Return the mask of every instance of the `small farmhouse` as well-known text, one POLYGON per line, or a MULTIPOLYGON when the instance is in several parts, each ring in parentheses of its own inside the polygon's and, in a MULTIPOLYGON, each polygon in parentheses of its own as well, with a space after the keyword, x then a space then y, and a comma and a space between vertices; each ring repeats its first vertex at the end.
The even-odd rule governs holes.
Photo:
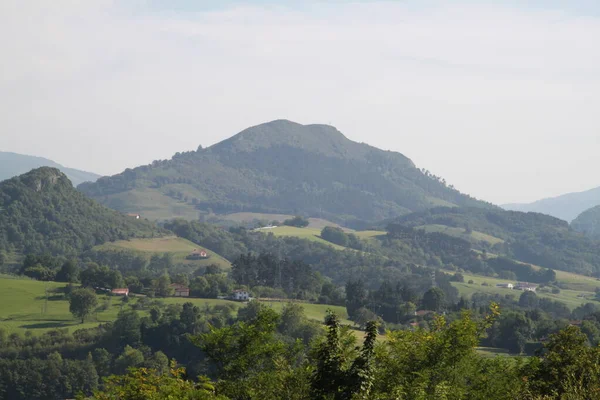
POLYGON ((515 286, 511 283, 499 283, 501 284, 497 284, 496 287, 500 288, 513 289, 514 287, 515 286))
POLYGON ((525 282, 518 282, 518 283, 514 285, 514 288, 518 290, 528 291, 535 292, 537 288, 537 285, 525 282))
POLYGON ((194 249, 185 259, 192 260, 206 259, 209 257, 207 252, 205 250, 199 249, 194 249))
POLYGON ((140 219, 140 215, 138 214, 132 213, 128 213, 127 216, 137 219, 140 219))
POLYGON ((231 297, 233 300, 242 301, 247 301, 251 299, 250 294, 248 291, 244 290, 234 290, 231 296, 231 297))
POLYGON ((129 292, 129 289, 127 288, 115 288, 117 289, 112 289, 111 292, 113 295, 128 296, 129 292))
POLYGON ((170 287, 174 289, 174 293, 173 296, 176 297, 189 297, 190 295, 190 288, 183 285, 179 284, 174 283, 176 284, 171 284, 170 287))

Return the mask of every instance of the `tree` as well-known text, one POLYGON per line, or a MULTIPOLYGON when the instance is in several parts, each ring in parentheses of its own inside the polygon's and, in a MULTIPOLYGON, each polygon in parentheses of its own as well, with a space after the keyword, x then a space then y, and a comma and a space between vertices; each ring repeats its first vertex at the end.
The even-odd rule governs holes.
POLYGON ((346 307, 348 314, 350 318, 354 318, 357 310, 367 305, 367 301, 368 293, 362 280, 358 280, 356 281, 351 281, 347 282, 345 290, 346 290, 346 307))
POLYGON ((122 353, 115 361, 115 367, 118 372, 122 374, 126 373, 129 368, 133 368, 141 366, 144 362, 144 357, 143 353, 139 350, 135 349, 128 345, 126 345, 122 353))
POLYGON ((294 218, 285 220, 283 225, 290 226, 301 228, 307 227, 309 225, 309 221, 307 218, 300 216, 295 216, 294 218))
POLYGON ((85 319, 92 311, 96 306, 98 302, 96 294, 90 289, 84 289, 80 289, 74 290, 71 294, 69 301, 70 305, 69 309, 72 314, 76 317, 81 319, 82 324, 85 320, 85 319))
POLYGON ((228 400, 224 397, 215 395, 215 388, 207 378, 201 376, 198 383, 184 379, 186 372, 183 368, 177 369, 172 363, 169 374, 160 374, 158 370, 144 368, 132 369, 125 375, 117 375, 109 377, 106 381, 103 390, 95 392, 90 400, 112 400, 116 399, 125 400, 168 400, 172 399, 185 400, 228 400))
POLYGON ((342 229, 338 227, 327 226, 321 230, 321 238, 330 242, 336 244, 347 247, 349 243, 349 237, 342 229))
POLYGON ((444 308, 445 302, 445 295, 443 291, 436 287, 431 288, 423 295, 422 304, 423 309, 439 312, 444 308))
POLYGON ((59 271, 56 276, 56 280, 60 282, 68 282, 73 283, 77 282, 79 274, 79 269, 77 265, 77 260, 71 259, 64 263, 59 271))
POLYGON ((519 298, 519 306, 524 308, 528 308, 532 309, 537 307, 539 303, 539 300, 537 296, 534 292, 530 291, 524 291, 519 298))
POLYGON ((171 284, 171 280, 168 274, 165 273, 155 281, 155 290, 157 295, 159 296, 166 297, 170 296, 174 293, 174 289, 170 286, 171 284))

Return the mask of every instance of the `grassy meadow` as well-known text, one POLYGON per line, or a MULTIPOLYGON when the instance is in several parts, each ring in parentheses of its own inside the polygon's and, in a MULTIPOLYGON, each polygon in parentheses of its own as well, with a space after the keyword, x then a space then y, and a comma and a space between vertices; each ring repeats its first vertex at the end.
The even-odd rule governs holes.
POLYGON ((436 232, 443 233, 452 236, 461 238, 467 240, 471 242, 486 242, 492 245, 505 242, 501 239, 481 232, 476 231, 472 231, 469 233, 466 232, 464 228, 449 227, 445 225, 432 224, 430 225, 423 225, 416 228, 424 230, 429 233, 436 232))
POLYGON ((221 256, 205 248, 209 258, 202 260, 186 260, 186 257, 195 249, 203 248, 185 239, 174 236, 166 236, 168 237, 145 239, 133 239, 107 243, 95 247, 96 250, 109 249, 128 250, 145 255, 149 258, 154 254, 169 253, 173 255, 175 262, 180 263, 201 266, 206 266, 212 264, 219 265, 222 269, 227 270, 231 268, 231 263, 221 256))
MULTIPOLYGON (((513 281, 503 279, 464 273, 462 273, 466 282, 455 282, 451 283, 459 290, 461 296, 469 297, 474 293, 482 293, 506 295, 511 295, 518 299, 522 291, 496 287, 497 284, 504 283, 516 283, 513 281), (472 280, 474 283, 467 283, 472 280), (486 282, 488 286, 483 285, 486 282)), ((556 294, 540 292, 539 288, 536 293, 538 296, 547 298, 565 303, 571 310, 583 304, 591 301, 595 294, 593 291, 588 291, 568 289, 561 289, 560 293, 556 294)), ((569 274, 569 278, 574 286, 583 285, 589 278, 584 276, 573 274, 569 274)), ((557 270, 557 280, 561 283, 561 279, 557 270)), ((454 272, 447 271, 449 274, 454 272)))
MULTIPOLYGON (((123 304, 121 297, 105 295, 98 295, 98 308, 105 306, 107 310, 95 312, 85 323, 81 324, 69 311, 69 304, 60 290, 65 287, 65 283, 51 282, 44 282, 8 276, 0 276, 0 327, 9 333, 18 333, 23 334, 28 331, 34 334, 39 334, 54 329, 67 329, 71 331, 84 328, 90 328, 106 322, 114 321, 122 309, 128 309, 137 301, 135 297, 131 297, 129 303, 123 304)), ((306 315, 309 319, 322 322, 328 310, 332 310, 338 314, 344 324, 353 324, 348 320, 345 307, 303 303, 299 303, 304 307, 306 315)), ((237 309, 244 306, 243 303, 226 300, 214 299, 182 298, 170 297, 156 299, 166 304, 182 304, 188 301, 200 307, 231 304, 237 309)), ((264 304, 280 312, 286 303, 265 301, 264 304)))

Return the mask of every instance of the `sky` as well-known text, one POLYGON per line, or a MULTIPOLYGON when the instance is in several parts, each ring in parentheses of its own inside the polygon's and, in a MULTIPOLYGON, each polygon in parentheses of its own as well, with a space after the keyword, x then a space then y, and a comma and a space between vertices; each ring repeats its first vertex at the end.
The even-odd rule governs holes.
POLYGON ((221 141, 250 126, 277 119, 334 125, 350 139, 401 153, 464 192, 493 203, 524 202, 600 186, 600 2, 579 0, 483 1, 468 0, 346 1, 128 0, 54 0, 50 2, 23 0, 0 1, 0 150, 46 157, 70 167, 107 175, 221 141))

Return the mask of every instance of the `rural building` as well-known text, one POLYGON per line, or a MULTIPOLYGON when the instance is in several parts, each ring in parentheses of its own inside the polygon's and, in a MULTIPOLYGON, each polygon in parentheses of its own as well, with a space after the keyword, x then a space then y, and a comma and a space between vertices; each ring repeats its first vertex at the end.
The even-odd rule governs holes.
POLYGON ((191 260, 205 259, 209 257, 206 251, 201 249, 194 249, 186 258, 186 259, 191 260))
POLYGON ((128 213, 127 216, 137 219, 140 219, 140 215, 138 214, 132 213, 128 213))
POLYGON ((497 284, 496 287, 501 288, 513 289, 514 287, 515 286, 511 283, 499 283, 501 284, 497 284))
POLYGON ((242 301, 246 301, 251 299, 250 294, 248 291, 244 290, 234 290, 231 296, 231 297, 233 300, 242 301))
POLYGON ((537 288, 537 285, 525 282, 519 282, 513 287, 518 290, 519 290, 535 292, 537 288))
POLYGON ((115 288, 117 289, 112 289, 111 292, 113 295, 128 296, 129 292, 129 289, 127 288, 115 288))
POLYGON ((173 296, 176 297, 189 297, 190 295, 190 288, 183 285, 179 284, 174 283, 176 284, 171 284, 170 287, 174 289, 174 293, 173 296))

